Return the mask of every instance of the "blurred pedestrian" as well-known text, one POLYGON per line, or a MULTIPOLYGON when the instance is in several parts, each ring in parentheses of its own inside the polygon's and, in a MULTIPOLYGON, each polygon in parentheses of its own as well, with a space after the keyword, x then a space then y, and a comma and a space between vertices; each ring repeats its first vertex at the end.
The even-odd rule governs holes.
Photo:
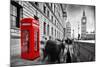
POLYGON ((71 41, 68 37, 66 41, 65 39, 65 48, 64 53, 65 57, 64 58, 66 63, 71 63, 71 59, 72 61, 71 56, 71 49, 73 48, 69 48, 70 46, 71 44, 72 46, 72 39, 71 41))
POLYGON ((69 47, 66 55, 66 63, 71 63, 71 57, 69 49, 69 47))
POLYGON ((56 42, 52 40, 48 40, 46 43, 45 49, 44 52, 45 52, 47 57, 48 57, 48 61, 46 62, 50 63, 53 63, 60 62, 59 59, 60 48, 59 47, 56 43, 56 42))

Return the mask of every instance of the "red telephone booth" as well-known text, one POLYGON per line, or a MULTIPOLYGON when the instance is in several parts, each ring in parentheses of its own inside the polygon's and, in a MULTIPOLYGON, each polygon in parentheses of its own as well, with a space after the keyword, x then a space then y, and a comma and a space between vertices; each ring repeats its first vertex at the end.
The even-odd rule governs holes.
POLYGON ((26 59, 34 60, 34 59, 39 57, 40 56, 39 49, 40 41, 40 37, 39 33, 40 35, 39 28, 39 21, 33 18, 25 18, 21 20, 21 28, 20 26, 21 30, 21 58, 26 59))

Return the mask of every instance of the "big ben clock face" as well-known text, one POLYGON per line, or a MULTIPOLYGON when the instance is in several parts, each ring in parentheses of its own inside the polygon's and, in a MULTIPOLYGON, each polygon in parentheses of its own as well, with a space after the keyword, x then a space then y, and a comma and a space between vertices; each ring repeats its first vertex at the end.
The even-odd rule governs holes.
POLYGON ((86 23, 86 19, 83 19, 82 22, 85 23, 86 23))

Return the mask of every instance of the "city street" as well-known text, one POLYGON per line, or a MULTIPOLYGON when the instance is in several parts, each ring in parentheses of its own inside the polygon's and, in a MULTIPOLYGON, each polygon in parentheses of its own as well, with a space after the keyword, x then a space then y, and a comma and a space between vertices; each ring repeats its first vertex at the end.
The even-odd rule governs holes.
MULTIPOLYGON (((11 44, 12 44, 11 48, 12 46, 11 51, 11 64, 12 66, 25 65, 31 65, 35 64, 33 65, 42 64, 46 64, 48 59, 47 57, 45 61, 41 61, 43 60, 43 50, 42 49, 44 48, 44 44, 41 44, 40 47, 40 57, 34 60, 28 60, 22 59, 20 55, 21 55, 21 49, 19 48, 20 46, 20 39, 11 39, 11 44)), ((70 44, 69 49, 72 49, 72 45, 71 46, 70 44)), ((65 50, 65 53, 67 53, 67 50, 65 50)), ((68 48, 68 46, 65 47, 68 48)), ((72 52, 72 50, 69 51, 72 52)), ((75 59, 74 61, 76 61, 75 59)))
POLYGON ((10 13, 11 21, 11 29, 10 52, 11 66, 20 66, 27 65, 25 66, 31 65, 44 64, 61 63, 65 63, 82 62, 95 61, 95 6, 83 5, 68 4, 56 3, 51 3, 28 1, 21 1, 11 0, 11 7, 10 5, 11 11, 11 15, 10 13), (30 59, 32 60, 29 60, 30 59))
MULTIPOLYGON (((94 44, 86 44, 82 43, 84 44, 82 45, 81 41, 80 43, 75 43, 72 45, 68 45, 70 46, 66 45, 67 50, 66 48, 65 51, 66 54, 68 50, 68 46, 69 48, 69 50, 72 57, 72 62, 76 62, 83 61, 81 62, 88 61, 93 61, 94 59, 94 54, 96 54, 92 52, 94 52, 95 46, 94 48, 94 44), (75 56, 75 53, 79 54, 77 53, 78 49, 80 53, 80 55, 75 56), (87 45, 91 45, 92 47, 91 48, 87 45), (85 48, 81 47, 85 45, 85 48), (76 45, 77 45, 77 47, 73 47, 76 45), (92 56, 90 58, 89 60, 89 56, 92 56), (77 50, 75 50, 73 48, 77 49, 77 50), (91 51, 93 54, 91 55, 91 51), (80 44, 80 48, 79 46, 80 44)), ((20 45, 20 39, 11 39, 12 41, 13 46, 10 47, 12 47, 11 52, 11 63, 12 67, 14 64, 15 66, 22 65, 31 65, 35 64, 33 65, 42 64, 46 64, 47 63, 46 59, 44 62, 43 59, 43 50, 42 49, 44 48, 44 44, 41 44, 40 47, 40 57, 34 60, 26 60, 21 58, 20 56, 21 52, 20 48, 18 48, 18 44, 20 47, 19 43, 20 45)))
POLYGON ((77 41, 73 44, 77 47, 75 47, 76 50, 75 51, 77 54, 77 56, 80 62, 91 61, 95 61, 95 41, 91 40, 79 40, 81 41, 77 41))

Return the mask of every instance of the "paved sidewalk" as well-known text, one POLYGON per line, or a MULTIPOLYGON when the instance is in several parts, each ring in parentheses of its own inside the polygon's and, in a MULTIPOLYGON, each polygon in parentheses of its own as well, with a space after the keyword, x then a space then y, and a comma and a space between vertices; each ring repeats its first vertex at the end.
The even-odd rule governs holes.
POLYGON ((18 66, 22 66, 20 65, 24 66, 33 65, 40 64, 44 64, 44 61, 43 63, 41 59, 43 58, 43 55, 42 48, 45 46, 41 45, 40 48, 40 57, 32 61, 33 60, 29 60, 21 59, 20 55, 21 53, 20 40, 21 39, 11 39, 11 51, 10 49, 11 53, 10 55, 11 57, 11 63, 12 67, 18 66))
POLYGON ((18 56, 14 56, 12 57, 11 58, 11 66, 24 66, 33 65, 42 64, 41 61, 41 57, 38 58, 34 60, 30 60, 22 59, 18 56))

